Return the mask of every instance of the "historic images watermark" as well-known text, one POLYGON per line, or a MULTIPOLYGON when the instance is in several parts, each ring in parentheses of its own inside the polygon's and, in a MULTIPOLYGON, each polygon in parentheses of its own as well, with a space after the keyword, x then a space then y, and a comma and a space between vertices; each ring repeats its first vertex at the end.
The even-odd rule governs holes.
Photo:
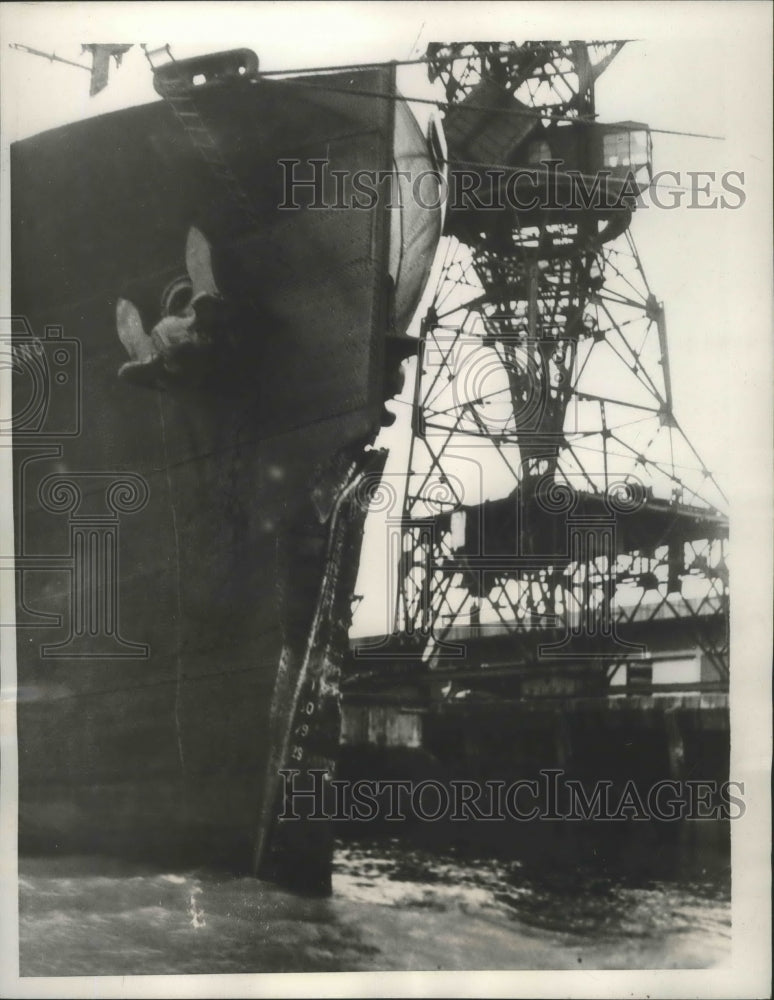
POLYGON ((542 769, 537 778, 522 778, 509 782, 502 780, 453 780, 446 782, 430 779, 419 781, 394 779, 353 781, 332 779, 326 769, 308 769, 311 785, 299 783, 300 770, 280 769, 284 785, 282 821, 329 820, 344 822, 459 821, 598 821, 621 822, 625 821, 732 820, 745 816, 744 782, 704 780, 659 780, 644 789, 630 779, 624 785, 601 779, 591 784, 567 776, 562 769, 542 769))
POLYGON ((608 169, 590 175, 575 169, 564 169, 564 161, 551 159, 531 167, 456 167, 451 173, 432 168, 414 173, 404 170, 334 170, 324 157, 280 159, 282 199, 277 207, 282 210, 374 210, 378 205, 395 210, 411 202, 422 209, 431 210, 502 212, 565 211, 614 211, 626 208, 673 210, 682 208, 737 210, 746 202, 744 171, 693 171, 659 170, 648 181, 639 180, 632 171, 621 176, 608 169))

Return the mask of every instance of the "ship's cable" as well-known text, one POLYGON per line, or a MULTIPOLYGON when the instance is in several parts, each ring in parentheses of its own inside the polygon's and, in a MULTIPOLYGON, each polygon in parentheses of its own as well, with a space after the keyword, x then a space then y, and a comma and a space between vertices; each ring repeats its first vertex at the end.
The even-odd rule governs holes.
MULTIPOLYGON (((346 94, 354 97, 358 96, 382 99, 395 102, 431 105, 441 110, 462 107, 460 104, 439 99, 388 93, 381 91, 333 86, 329 84, 321 84, 318 79, 287 78, 280 81, 284 84, 313 88, 316 92, 323 91, 346 94)), ((587 116, 561 114, 553 113, 551 105, 545 105, 539 109, 517 108, 505 108, 481 105, 466 110, 533 119, 579 123, 605 128, 615 127, 621 123, 602 122, 587 116)), ((726 141, 724 136, 647 126, 647 130, 652 133, 720 141, 726 141)))

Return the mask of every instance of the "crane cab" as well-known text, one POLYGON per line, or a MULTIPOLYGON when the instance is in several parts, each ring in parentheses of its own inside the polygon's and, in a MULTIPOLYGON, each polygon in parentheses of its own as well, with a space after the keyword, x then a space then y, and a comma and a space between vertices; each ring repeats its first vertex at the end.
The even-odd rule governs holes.
POLYGON ((647 189, 652 179, 652 146, 648 125, 634 121, 606 124, 586 120, 552 117, 550 108, 539 112, 523 103, 501 83, 486 78, 476 85, 459 104, 448 107, 444 124, 449 160, 449 193, 446 231, 467 242, 477 243, 493 233, 575 222, 587 233, 595 230, 601 243, 619 233, 628 225, 638 195, 647 189))

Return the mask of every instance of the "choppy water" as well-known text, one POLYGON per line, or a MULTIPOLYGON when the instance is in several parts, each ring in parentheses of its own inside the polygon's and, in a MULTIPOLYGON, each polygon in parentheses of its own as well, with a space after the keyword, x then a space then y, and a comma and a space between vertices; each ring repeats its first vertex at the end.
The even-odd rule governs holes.
POLYGON ((683 878, 628 878, 599 871, 599 867, 534 864, 523 859, 480 856, 451 848, 410 847, 396 839, 342 843, 336 852, 333 896, 329 899, 308 899, 259 881, 206 870, 163 872, 112 860, 88 858, 24 858, 20 860, 20 954, 22 975, 82 975, 472 969, 672 968, 710 967, 727 959, 730 946, 730 904, 727 878, 716 870, 692 870, 683 878))

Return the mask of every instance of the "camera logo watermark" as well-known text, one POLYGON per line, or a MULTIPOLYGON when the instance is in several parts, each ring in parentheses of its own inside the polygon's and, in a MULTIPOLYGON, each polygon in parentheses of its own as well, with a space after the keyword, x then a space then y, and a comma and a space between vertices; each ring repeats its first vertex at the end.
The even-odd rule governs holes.
POLYGON ((24 441, 33 438, 52 437, 57 439, 79 436, 82 424, 81 345, 76 339, 64 336, 62 326, 47 325, 43 338, 35 337, 25 317, 14 317, 10 320, 0 320, 0 366, 11 369, 14 376, 14 389, 10 417, 0 417, 0 437, 13 435, 14 439, 24 441))

